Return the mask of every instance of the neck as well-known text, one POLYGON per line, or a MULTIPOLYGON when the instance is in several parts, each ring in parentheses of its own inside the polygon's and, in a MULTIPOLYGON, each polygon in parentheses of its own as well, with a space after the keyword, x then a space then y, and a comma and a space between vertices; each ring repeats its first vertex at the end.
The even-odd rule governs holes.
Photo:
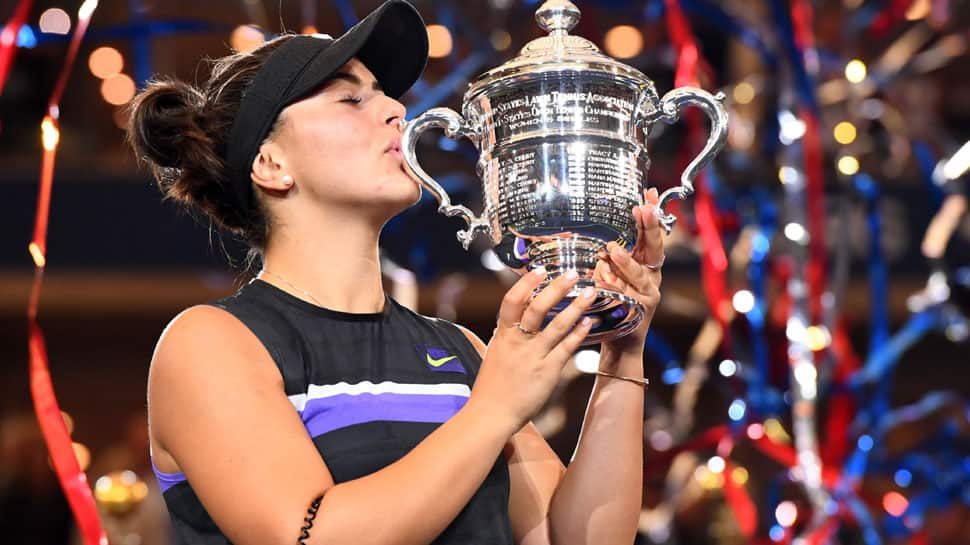
POLYGON ((271 274, 259 273, 258 278, 310 303, 333 310, 351 313, 376 313, 382 311, 385 301, 379 260, 378 243, 380 228, 361 221, 361 216, 329 214, 326 220, 296 220, 274 228, 264 254, 264 270, 271 274))

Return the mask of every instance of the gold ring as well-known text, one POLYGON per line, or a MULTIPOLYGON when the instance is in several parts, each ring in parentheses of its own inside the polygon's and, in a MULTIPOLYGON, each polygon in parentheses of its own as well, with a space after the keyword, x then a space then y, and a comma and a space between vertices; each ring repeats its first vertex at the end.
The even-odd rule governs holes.
POLYGON ((519 330, 525 334, 533 336, 538 335, 538 331, 531 330, 523 327, 520 322, 515 322, 513 325, 519 330))

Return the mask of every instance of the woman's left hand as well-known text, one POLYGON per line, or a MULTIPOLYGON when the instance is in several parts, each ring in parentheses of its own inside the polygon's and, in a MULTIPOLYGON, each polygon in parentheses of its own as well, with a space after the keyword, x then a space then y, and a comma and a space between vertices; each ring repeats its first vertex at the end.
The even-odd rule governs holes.
POLYGON ((644 317, 638 328, 633 332, 619 339, 602 343, 604 347, 620 352, 631 351, 642 352, 647 332, 654 313, 660 301, 661 267, 664 260, 664 234, 660 224, 656 208, 659 198, 658 192, 654 187, 644 192, 645 204, 632 209, 637 227, 637 241, 635 247, 629 252, 614 242, 610 242, 606 252, 601 252, 599 261, 594 273, 594 279, 597 286, 619 292, 638 301, 644 308, 644 317))

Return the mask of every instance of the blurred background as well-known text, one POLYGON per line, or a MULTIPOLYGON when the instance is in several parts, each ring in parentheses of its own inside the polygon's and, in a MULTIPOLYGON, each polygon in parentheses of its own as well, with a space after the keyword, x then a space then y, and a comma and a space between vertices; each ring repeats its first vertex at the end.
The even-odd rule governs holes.
MULTIPOLYGON (((970 344, 967 340, 970 224, 966 212, 970 127, 970 2, 960 0, 589 0, 576 2, 584 16, 575 33, 653 78, 660 94, 687 83, 723 93, 731 118, 728 145, 698 183, 699 193, 676 209, 681 219, 669 239, 662 298, 644 357, 647 389, 644 502, 639 542, 674 545, 767 543, 970 544, 970 344)), ((229 295, 251 276, 240 267, 246 251, 239 243, 165 201, 124 143, 125 103, 155 74, 204 79, 203 60, 254 47, 281 31, 339 34, 379 3, 371 0, 207 0, 106 0, 91 2, 1 0, 0 5, 0 417, 0 540, 11 543, 60 544, 80 541, 35 418, 30 391, 27 308, 38 262, 47 265, 37 308, 55 389, 79 463, 95 493, 112 544, 170 543, 166 512, 150 469, 145 424, 145 385, 153 346, 167 322, 184 307, 229 295), (45 251, 28 250, 35 229, 44 149, 40 129, 62 71, 64 75, 45 251), (79 30, 79 7, 91 17, 72 67, 66 63, 71 40, 79 30)), ((387 225, 382 242, 388 291, 424 314, 455 320, 489 339, 500 300, 511 279, 483 239, 464 252, 453 234, 464 225, 436 213, 437 203, 428 197, 387 225)), ((533 21, 536 0, 416 0, 427 22, 432 56, 423 78, 404 99, 411 118, 436 105, 459 109, 469 79, 511 58, 541 32, 533 21)), ((572 454, 599 354, 580 352, 537 424, 564 461, 572 454)), ((456 201, 482 209, 474 146, 438 136, 422 139, 418 155, 456 201)), ((689 115, 680 123, 651 129, 649 185, 672 187, 708 129, 689 115)))

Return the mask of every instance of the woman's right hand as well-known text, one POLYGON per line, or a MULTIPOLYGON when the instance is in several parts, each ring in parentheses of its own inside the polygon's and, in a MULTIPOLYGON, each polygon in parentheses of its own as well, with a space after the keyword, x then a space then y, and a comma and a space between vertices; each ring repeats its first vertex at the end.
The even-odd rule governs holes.
POLYGON ((542 324, 547 314, 576 285, 577 277, 568 273, 552 281, 533 299, 532 294, 545 278, 546 270, 538 269, 523 275, 509 290, 502 301, 497 327, 488 346, 468 404, 487 411, 491 418, 503 418, 511 427, 510 433, 516 433, 543 406, 559 381, 561 370, 589 333, 592 321, 582 318, 582 313, 595 301, 595 289, 587 288, 564 309, 543 329, 542 324))

